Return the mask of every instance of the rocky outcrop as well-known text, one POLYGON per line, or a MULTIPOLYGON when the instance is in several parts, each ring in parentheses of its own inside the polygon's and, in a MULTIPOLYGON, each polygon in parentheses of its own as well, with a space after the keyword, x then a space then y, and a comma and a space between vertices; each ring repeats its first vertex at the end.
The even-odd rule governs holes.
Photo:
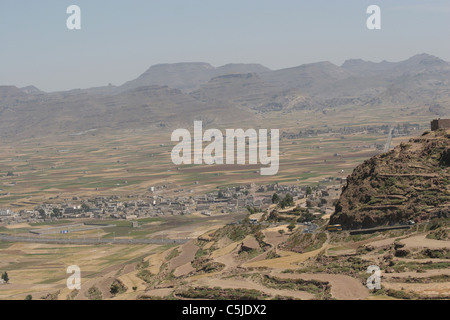
POLYGON ((450 179, 449 158, 450 136, 444 129, 432 132, 427 132, 421 137, 412 139, 407 143, 403 143, 392 151, 371 158, 356 168, 348 180, 335 211, 330 220, 330 224, 341 224, 346 229, 370 228, 380 226, 392 225, 413 220, 417 222, 435 217, 449 216, 450 202, 450 179))

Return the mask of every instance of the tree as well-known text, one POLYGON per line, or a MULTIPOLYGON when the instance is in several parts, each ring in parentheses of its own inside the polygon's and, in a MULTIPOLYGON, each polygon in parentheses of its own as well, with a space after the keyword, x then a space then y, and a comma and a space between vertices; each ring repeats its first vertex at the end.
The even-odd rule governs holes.
POLYGON ((274 204, 278 204, 280 202, 280 198, 278 194, 276 193, 275 193, 272 198, 272 203, 274 204))
POLYGON ((110 293, 114 296, 118 294, 120 290, 119 286, 117 285, 119 284, 113 283, 110 288, 110 293))
POLYGON ((265 237, 263 233, 260 230, 255 233, 255 238, 258 242, 258 243, 262 244, 265 237))
POLYGON ((312 189, 309 185, 306 189, 306 193, 307 195, 311 195, 312 193, 312 189))
POLYGON ((284 201, 285 199, 286 206, 294 206, 294 200, 291 194, 288 194, 286 195, 284 201))
POLYGON ((53 215, 56 217, 62 216, 62 213, 60 209, 56 208, 54 208, 53 211, 53 215))
POLYGON ((45 218, 46 217, 46 213, 44 209, 43 210, 42 208, 38 210, 39 214, 41 217, 41 218, 45 218))
POLYGON ((1 279, 6 283, 10 282, 8 281, 10 280, 8 275, 6 271, 2 274, 1 279))
POLYGON ((295 203, 294 202, 293 198, 291 194, 287 194, 284 199, 281 200, 279 204, 282 210, 283 208, 294 206, 295 203))
POLYGON ((279 220, 279 216, 278 212, 274 210, 274 211, 271 212, 268 218, 269 221, 277 222, 279 220))
POLYGON ((297 221, 297 222, 301 223, 313 221, 315 218, 313 214, 309 212, 307 212, 303 214, 302 215, 297 221))
POLYGON ((287 226, 289 227, 287 227, 290 232, 291 232, 296 228, 296 224, 295 221, 293 221, 287 226))
POLYGON ((30 301, 32 300, 32 295, 27 295, 25 299, 25 300, 30 301))
POLYGON ((87 205, 83 203, 81 207, 81 208, 83 211, 84 212, 89 212, 90 211, 90 207, 87 205))
POLYGON ((14 175, 14 173, 10 171, 7 173, 8 178, 9 177, 15 176, 14 175))

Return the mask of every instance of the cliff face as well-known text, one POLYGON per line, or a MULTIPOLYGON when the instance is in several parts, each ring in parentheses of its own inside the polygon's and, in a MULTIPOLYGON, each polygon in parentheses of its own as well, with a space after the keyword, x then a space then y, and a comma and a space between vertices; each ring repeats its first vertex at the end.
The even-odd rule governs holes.
POLYGON ((407 143, 403 143, 392 151, 374 157, 357 167, 348 179, 347 185, 344 189, 335 211, 330 220, 330 224, 341 224, 346 229, 369 228, 379 226, 396 224, 410 220, 420 221, 434 217, 449 216, 450 200, 450 131, 440 130, 426 133, 422 137, 412 139, 407 143))

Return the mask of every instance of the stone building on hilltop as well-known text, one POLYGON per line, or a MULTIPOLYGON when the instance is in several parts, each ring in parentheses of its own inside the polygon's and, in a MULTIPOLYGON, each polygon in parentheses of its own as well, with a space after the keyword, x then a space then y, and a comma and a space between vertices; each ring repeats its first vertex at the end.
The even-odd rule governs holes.
POLYGON ((441 129, 450 129, 450 119, 440 119, 436 120, 433 120, 431 123, 431 130, 434 131, 441 129))

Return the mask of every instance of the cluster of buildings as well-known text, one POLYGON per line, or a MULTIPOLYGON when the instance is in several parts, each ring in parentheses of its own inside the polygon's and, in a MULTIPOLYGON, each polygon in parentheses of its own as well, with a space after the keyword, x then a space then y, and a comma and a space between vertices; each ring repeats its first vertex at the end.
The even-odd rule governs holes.
MULTIPOLYGON (((115 219, 132 220, 153 217, 183 215, 189 215, 195 213, 200 213, 206 216, 217 214, 231 214, 246 210, 248 207, 266 210, 272 205, 272 198, 275 193, 284 198, 288 193, 296 200, 307 198, 318 206, 329 205, 329 201, 318 199, 330 197, 339 198, 341 187, 337 185, 333 187, 325 186, 314 189, 292 185, 275 184, 259 185, 251 184, 225 188, 203 195, 185 195, 187 190, 171 190, 172 197, 167 196, 167 186, 153 187, 143 195, 130 195, 123 197, 116 195, 82 199, 77 197, 61 200, 57 198, 37 206, 32 210, 23 210, 16 212, 9 210, 0 210, 0 222, 8 224, 38 222, 60 219, 115 219)), ((188 194, 193 191, 189 189, 188 194)))
POLYGON ((14 213, 10 210, 8 209, 0 209, 0 217, 3 216, 9 216, 14 213))
POLYGON ((393 136, 405 136, 414 135, 418 131, 422 129, 428 129, 422 126, 422 127, 418 124, 402 123, 404 124, 398 124, 392 128, 390 125, 373 125, 354 127, 346 127, 335 129, 327 126, 327 125, 322 128, 318 129, 310 129, 299 131, 298 133, 294 133, 285 131, 281 133, 280 137, 283 139, 298 139, 304 137, 312 137, 322 135, 359 135, 364 134, 387 135, 393 130, 393 136))
MULTIPOLYGON (((268 209, 272 204, 272 198, 275 193, 281 198, 289 194, 293 197, 294 201, 305 199, 303 205, 316 213, 328 213, 332 212, 346 182, 346 178, 336 178, 330 177, 319 182, 319 186, 314 188, 291 185, 274 184, 260 185, 251 184, 225 188, 203 195, 194 195, 194 191, 181 189, 171 191, 168 185, 163 185, 149 188, 145 194, 122 197, 118 195, 106 196, 84 199, 76 197, 69 199, 50 198, 48 202, 39 205, 32 210, 22 210, 15 212, 9 209, 0 209, 0 224, 34 223, 58 219, 120 219, 133 220, 148 217, 187 215, 199 212, 207 217, 217 213, 232 214, 245 210, 249 207, 264 210, 268 209)), ((322 130, 301 132, 297 134, 283 133, 283 137, 287 139, 295 139, 301 136, 335 133, 347 134, 358 133, 362 130, 366 132, 387 134, 391 132, 395 135, 408 135, 413 131, 419 130, 421 126, 414 124, 403 124, 395 127, 385 126, 370 126, 358 128, 344 128, 334 131, 329 128, 322 130)), ((450 129, 450 119, 438 119, 431 122, 431 130, 450 129)))

